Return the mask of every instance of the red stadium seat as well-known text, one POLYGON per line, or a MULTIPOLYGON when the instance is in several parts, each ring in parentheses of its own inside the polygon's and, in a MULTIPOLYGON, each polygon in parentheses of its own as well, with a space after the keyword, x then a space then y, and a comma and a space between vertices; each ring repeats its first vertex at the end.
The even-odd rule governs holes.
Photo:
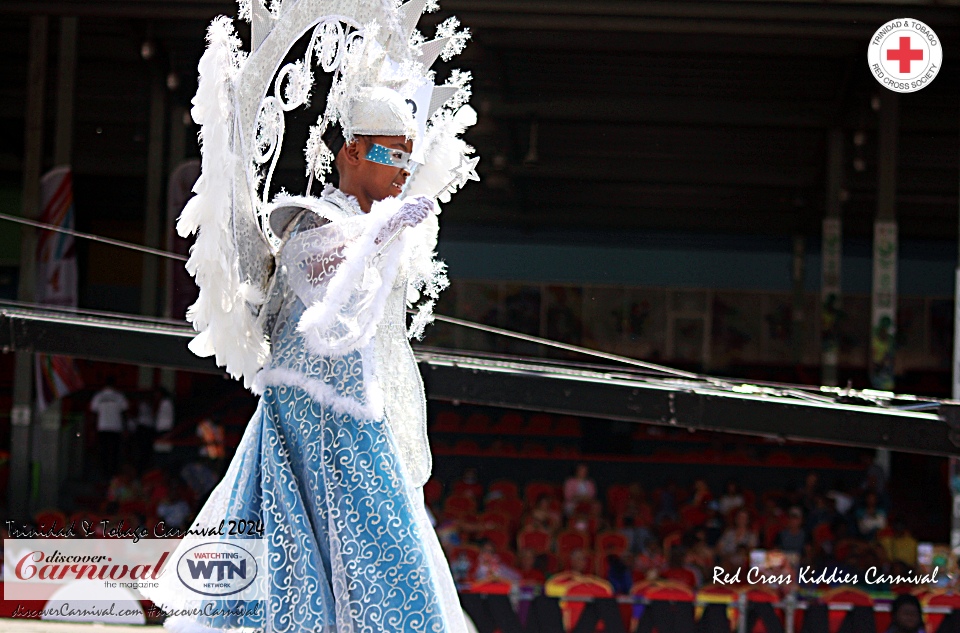
POLYGON ((466 433, 486 433, 490 428, 490 418, 483 414, 476 413, 469 416, 462 427, 461 432, 466 433))
POLYGON ((519 489, 517 484, 511 480, 501 479, 493 482, 489 485, 488 490, 489 493, 497 492, 504 498, 514 498, 519 499, 519 489))
POLYGON ((630 497, 630 491, 628 486, 623 484, 613 484, 608 487, 606 494, 606 498, 607 504, 606 511, 612 515, 617 516, 621 515, 626 508, 630 497))
POLYGON ((537 501, 540 497, 545 495, 551 497, 559 499, 559 495, 558 486, 549 482, 535 481, 527 484, 524 489, 524 500, 528 507, 534 507, 537 501))
POLYGON ((462 421, 462 416, 458 413, 450 411, 442 411, 436 417, 435 422, 432 430, 436 432, 455 432, 459 431, 462 421))
POLYGON ((520 532, 517 537, 518 549, 529 549, 539 554, 547 552, 551 549, 552 543, 552 537, 548 531, 537 529, 528 529, 520 532))
POLYGON ((602 553, 609 553, 622 554, 626 552, 629 547, 629 541, 625 535, 619 532, 613 531, 604 531, 597 535, 596 542, 596 549, 602 553))
POLYGON ((428 505, 432 505, 438 503, 442 497, 443 489, 443 484, 438 479, 432 478, 425 483, 423 488, 425 500, 428 505))
POLYGON ((551 433, 553 424, 553 417, 547 414, 541 414, 536 414, 530 417, 524 430, 526 434, 535 435, 546 436, 551 433))
POLYGON ((449 496, 444 503, 444 512, 449 515, 454 516, 462 516, 465 514, 476 512, 476 500, 471 496, 454 494, 449 496))
POLYGON ((556 542, 558 555, 563 556, 579 549, 588 549, 590 545, 589 535, 582 532, 571 530, 564 530, 557 535, 556 542))

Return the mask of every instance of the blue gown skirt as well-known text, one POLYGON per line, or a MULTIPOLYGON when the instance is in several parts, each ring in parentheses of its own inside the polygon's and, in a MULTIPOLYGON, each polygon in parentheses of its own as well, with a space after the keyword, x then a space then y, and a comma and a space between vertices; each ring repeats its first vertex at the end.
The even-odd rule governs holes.
MULTIPOLYGON (((266 553, 267 599, 258 605, 217 602, 221 614, 168 617, 167 628, 179 632, 251 628, 270 632, 356 633, 367 632, 461 632, 466 630, 456 591, 445 558, 425 512, 421 490, 411 486, 388 426, 381 420, 361 420, 316 402, 300 387, 267 386, 225 476, 202 509, 194 526, 217 525, 222 518, 263 522, 266 553)), ((198 606, 197 600, 170 578, 160 588, 145 595, 166 610, 198 606)))

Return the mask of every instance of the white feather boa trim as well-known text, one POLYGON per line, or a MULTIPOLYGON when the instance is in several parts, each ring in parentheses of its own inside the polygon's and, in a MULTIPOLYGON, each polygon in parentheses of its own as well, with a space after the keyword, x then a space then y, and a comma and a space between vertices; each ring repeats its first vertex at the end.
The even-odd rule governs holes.
POLYGON ((345 248, 343 257, 321 300, 307 307, 300 319, 298 327, 311 351, 320 355, 343 355, 365 346, 372 340, 382 317, 387 299, 397 276, 407 242, 404 229, 392 243, 384 245, 375 243, 377 237, 402 204, 399 199, 389 198, 373 204, 362 234, 345 248), (365 303, 362 326, 336 341, 328 337, 342 311, 360 289, 363 296, 359 300, 365 303))
POLYGON ((217 364, 224 367, 233 378, 242 377, 248 389, 268 354, 266 340, 246 302, 257 304, 264 299, 241 281, 236 249, 231 226, 234 176, 238 158, 231 149, 231 136, 233 121, 233 81, 243 62, 243 55, 239 50, 240 43, 228 18, 220 17, 213 21, 208 30, 209 45, 199 63, 199 87, 193 102, 192 116, 201 127, 202 149, 201 175, 193 189, 196 194, 185 207, 177 223, 177 232, 184 237, 198 233, 186 267, 200 288, 199 298, 188 310, 187 318, 199 333, 189 344, 189 350, 200 356, 215 356, 217 364))
POLYGON ((383 417, 384 405, 383 393, 377 381, 369 373, 365 364, 363 377, 366 403, 361 403, 354 398, 339 394, 334 387, 324 382, 287 368, 266 368, 257 375, 251 390, 259 397, 267 387, 294 387, 302 389, 315 401, 326 405, 338 413, 346 414, 358 419, 367 420, 377 420, 383 417))

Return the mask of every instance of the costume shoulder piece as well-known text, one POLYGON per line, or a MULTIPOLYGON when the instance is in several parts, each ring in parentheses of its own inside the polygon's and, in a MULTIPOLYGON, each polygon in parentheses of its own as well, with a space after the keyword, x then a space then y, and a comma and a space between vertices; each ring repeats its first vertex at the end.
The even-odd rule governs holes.
MULTIPOLYGON (((196 195, 183 211, 177 226, 180 235, 198 234, 187 267, 200 288, 200 296, 187 315, 198 332, 189 349, 202 356, 214 355, 218 364, 249 387, 269 354, 265 336, 257 322, 274 273, 281 240, 274 228, 284 220, 270 221, 273 210, 311 207, 312 189, 329 175, 334 156, 322 139, 333 129, 348 141, 358 134, 376 134, 376 122, 383 105, 410 107, 410 129, 404 133, 414 140, 414 167, 403 196, 422 195, 444 202, 470 179, 476 180, 474 150, 458 137, 476 121, 476 114, 466 103, 470 96, 469 73, 455 71, 439 86, 430 67, 437 58, 449 59, 462 49, 469 35, 454 17, 443 22, 429 42, 415 28, 422 12, 439 8, 433 0, 412 0, 398 7, 392 0, 240 0, 239 17, 251 22, 250 49, 245 51, 228 17, 215 18, 208 29, 208 46, 199 64, 200 82, 191 115, 201 127, 202 155, 201 175, 194 188, 196 195), (311 127, 304 153, 308 185, 302 196, 279 195, 271 187, 283 142, 286 114, 307 105, 318 72, 332 78, 321 118, 311 127), (307 43, 302 57, 288 61, 297 42, 307 43), (403 98, 382 99, 386 90, 403 98)), ((419 287, 430 292, 429 275, 437 273, 437 264, 420 255, 419 287)), ((433 249, 429 239, 423 239, 424 248, 433 249)))

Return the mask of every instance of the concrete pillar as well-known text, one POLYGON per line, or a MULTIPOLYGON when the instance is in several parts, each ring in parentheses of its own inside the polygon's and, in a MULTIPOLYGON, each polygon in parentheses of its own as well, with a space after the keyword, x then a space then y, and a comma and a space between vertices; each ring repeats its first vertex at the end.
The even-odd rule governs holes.
MULTIPOLYGON (((39 216, 39 183, 42 165, 45 82, 47 70, 48 17, 39 15, 30 17, 25 120, 25 135, 22 207, 24 217, 35 219, 39 216)), ((32 496, 31 436, 33 431, 33 352, 16 352, 13 395, 10 472, 8 501, 10 516, 15 520, 25 520, 31 515, 30 500, 32 496)), ((18 285, 18 300, 32 303, 35 298, 36 255, 37 241, 36 229, 21 226, 21 256, 18 285)))
POLYGON ((837 385, 837 368, 839 360, 839 333, 838 329, 842 303, 841 282, 842 240, 841 197, 843 174, 843 141, 842 130, 835 128, 828 133, 827 174, 825 209, 826 213, 822 227, 821 304, 821 384, 832 386, 837 385))
POLYGON ((873 388, 892 391, 894 387, 897 292, 897 259, 898 243, 896 218, 896 168, 898 152, 899 103, 897 93, 883 89, 880 99, 880 108, 877 212, 874 231, 870 377, 873 388))

